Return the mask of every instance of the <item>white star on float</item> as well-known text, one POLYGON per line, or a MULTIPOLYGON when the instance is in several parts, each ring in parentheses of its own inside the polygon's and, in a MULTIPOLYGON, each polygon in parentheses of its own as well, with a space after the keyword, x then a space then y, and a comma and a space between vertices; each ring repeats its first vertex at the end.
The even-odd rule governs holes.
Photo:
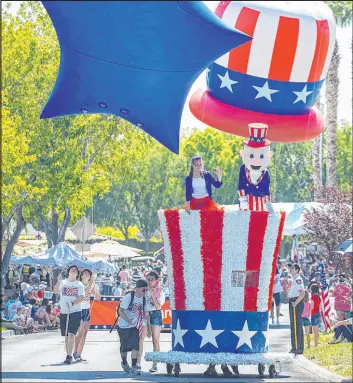
POLYGON ((237 349, 242 346, 242 345, 247 344, 250 348, 252 351, 252 347, 251 338, 259 331, 250 331, 249 329, 247 319, 244 324, 243 329, 240 331, 232 331, 239 339, 236 349, 237 349))
POLYGON ((93 326, 96 328, 94 329, 98 329, 98 325, 93 326))
POLYGON ((221 79, 221 83, 220 88, 224 88, 225 87, 233 93, 232 85, 236 84, 239 82, 230 79, 229 76, 228 72, 227 70, 224 76, 222 76, 219 74, 216 75, 221 79))
POLYGON ((216 337, 223 332, 225 331, 223 330, 213 330, 211 324, 210 320, 208 320, 205 330, 195 330, 195 332, 199 334, 202 338, 201 344, 200 347, 201 348, 208 343, 212 344, 213 345, 218 348, 218 343, 217 345, 216 337))
POLYGON ((271 89, 269 88, 268 81, 266 81, 264 85, 261 87, 257 86, 253 86, 257 91, 258 93, 255 98, 256 99, 264 97, 271 102, 272 102, 271 94, 279 92, 279 90, 271 89))
POLYGON ((295 91, 292 92, 295 93, 297 97, 295 101, 292 103, 294 104, 300 101, 303 101, 301 102, 306 103, 306 100, 308 96, 312 93, 314 92, 312 91, 307 91, 307 85, 305 85, 301 92, 295 91))
POLYGON ((173 329, 174 337, 174 347, 179 343, 184 349, 183 337, 188 331, 189 330, 185 330, 181 329, 180 325, 180 321, 178 318, 177 325, 176 329, 173 329))
POLYGON ((106 329, 108 327, 105 325, 104 324, 103 329, 106 329))

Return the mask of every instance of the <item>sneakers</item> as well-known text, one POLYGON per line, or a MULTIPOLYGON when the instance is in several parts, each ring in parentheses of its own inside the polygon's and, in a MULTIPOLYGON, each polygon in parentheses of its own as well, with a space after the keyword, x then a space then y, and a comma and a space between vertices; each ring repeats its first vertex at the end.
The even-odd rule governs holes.
POLYGON ((278 325, 280 325, 280 321, 278 319, 276 323, 278 325))
POLYGON ((136 365, 136 369, 139 371, 141 371, 141 367, 140 363, 137 363, 136 365))
POLYGON ((232 376, 232 372, 229 369, 227 365, 221 365, 221 368, 224 376, 227 377, 232 376))
POLYGON ((81 361, 81 357, 79 356, 77 352, 74 352, 73 354, 73 358, 74 358, 76 362, 80 362, 81 361))
POLYGON ((139 370, 137 367, 138 366, 135 366, 131 368, 130 373, 133 375, 141 375, 141 366, 139 370))
POLYGON ((121 367, 122 367, 125 373, 130 373, 131 370, 129 364, 127 363, 125 364, 121 363, 121 367))
POLYGON ((71 364, 72 362, 72 356, 68 355, 67 356, 64 362, 66 364, 71 364))
POLYGON ((158 371, 157 364, 155 363, 153 363, 152 367, 148 370, 152 373, 153 373, 158 371))

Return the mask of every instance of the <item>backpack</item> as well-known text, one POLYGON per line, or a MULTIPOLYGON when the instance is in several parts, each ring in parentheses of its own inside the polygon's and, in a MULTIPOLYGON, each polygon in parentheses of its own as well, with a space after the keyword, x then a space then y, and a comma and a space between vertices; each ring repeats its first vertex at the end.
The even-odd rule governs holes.
MULTIPOLYGON (((127 291, 125 295, 130 294, 131 298, 128 308, 125 310, 127 310, 131 311, 132 309, 133 302, 135 293, 135 291, 133 290, 129 291, 127 291)), ((120 305, 116 307, 116 322, 117 322, 119 317, 120 317, 119 311, 120 305)), ((143 298, 143 309, 144 311, 146 300, 145 295, 143 298)))

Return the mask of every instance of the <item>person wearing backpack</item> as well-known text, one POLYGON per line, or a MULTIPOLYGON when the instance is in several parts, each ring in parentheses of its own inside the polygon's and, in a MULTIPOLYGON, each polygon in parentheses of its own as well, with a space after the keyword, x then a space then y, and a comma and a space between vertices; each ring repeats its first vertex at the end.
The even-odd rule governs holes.
POLYGON ((137 281, 135 290, 125 295, 120 304, 118 314, 118 332, 120 340, 120 351, 122 360, 121 365, 124 371, 131 374, 139 376, 140 372, 136 367, 139 349, 140 338, 143 332, 143 327, 146 326, 146 312, 145 305, 146 301, 145 297, 147 289, 147 282, 141 279, 137 281), (127 361, 127 353, 131 350, 131 358, 132 366, 131 369, 127 361))

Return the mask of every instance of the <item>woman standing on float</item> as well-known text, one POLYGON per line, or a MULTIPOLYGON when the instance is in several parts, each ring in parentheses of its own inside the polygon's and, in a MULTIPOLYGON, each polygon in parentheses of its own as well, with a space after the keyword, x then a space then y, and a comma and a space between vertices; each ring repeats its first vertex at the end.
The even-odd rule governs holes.
POLYGON ((92 295, 96 300, 100 300, 100 294, 98 289, 95 284, 92 271, 88 269, 85 269, 81 272, 80 279, 84 286, 84 297, 82 303, 82 307, 80 327, 77 334, 73 356, 76 361, 84 360, 81 356, 90 324, 90 299, 92 295))
POLYGON ((212 185, 216 188, 220 188, 222 185, 222 170, 219 166, 215 170, 217 176, 217 180, 213 178, 212 174, 209 172, 204 170, 203 161, 201 156, 194 156, 191 160, 190 172, 186 179, 186 202, 185 209, 188 214, 190 214, 190 210, 215 209, 220 209, 221 207, 212 200, 212 185))

